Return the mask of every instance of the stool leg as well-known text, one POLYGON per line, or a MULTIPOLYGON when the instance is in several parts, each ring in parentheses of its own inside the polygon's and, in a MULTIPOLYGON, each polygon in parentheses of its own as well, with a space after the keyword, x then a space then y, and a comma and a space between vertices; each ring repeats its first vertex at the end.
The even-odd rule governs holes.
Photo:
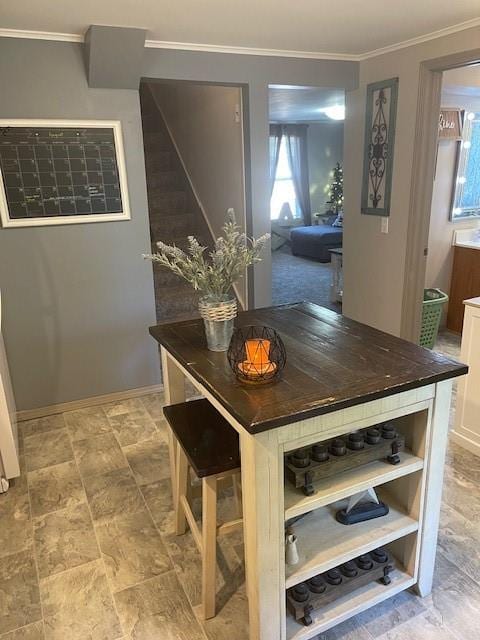
POLYGON ((188 477, 189 471, 188 462, 184 452, 181 447, 177 444, 175 472, 176 474, 175 489, 174 493, 175 497, 175 526, 177 535, 181 535, 185 533, 187 524, 184 509, 181 500, 182 496, 187 497, 188 477))
POLYGON ((241 483, 241 478, 240 474, 233 474, 232 477, 233 490, 235 503, 236 508, 237 518, 242 518, 242 506, 241 483))
POLYGON ((202 612, 204 620, 215 616, 216 584, 216 550, 217 528, 217 480, 215 475, 202 479, 202 542, 203 546, 202 563, 202 612))
POLYGON ((180 448, 171 428, 168 425, 167 429, 168 441, 169 454, 170 470, 171 481, 172 487, 172 494, 174 505, 177 501, 177 489, 176 466, 177 450, 180 448))

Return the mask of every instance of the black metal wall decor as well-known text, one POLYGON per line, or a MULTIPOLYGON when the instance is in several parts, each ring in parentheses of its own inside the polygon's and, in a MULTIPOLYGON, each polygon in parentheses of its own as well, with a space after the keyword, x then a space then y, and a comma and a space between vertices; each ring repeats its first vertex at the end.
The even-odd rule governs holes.
POLYGON ((395 128, 398 88, 398 78, 391 79, 370 84, 367 87, 363 177, 361 208, 363 214, 383 216, 389 216, 390 210, 391 189, 394 151, 395 128))
POLYGON ((279 378, 286 363, 286 353, 284 345, 278 333, 273 328, 262 326, 246 326, 235 329, 230 344, 227 354, 228 360, 233 372, 239 381, 248 384, 258 385, 272 382, 279 378))

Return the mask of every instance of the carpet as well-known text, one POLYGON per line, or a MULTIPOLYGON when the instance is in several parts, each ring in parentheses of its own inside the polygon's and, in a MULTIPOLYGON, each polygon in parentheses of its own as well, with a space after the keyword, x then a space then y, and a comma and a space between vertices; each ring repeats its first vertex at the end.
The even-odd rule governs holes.
POLYGON ((312 302, 341 313, 341 304, 330 302, 331 265, 292 255, 288 246, 284 246, 279 250, 272 252, 272 301, 274 305, 305 301, 312 302))

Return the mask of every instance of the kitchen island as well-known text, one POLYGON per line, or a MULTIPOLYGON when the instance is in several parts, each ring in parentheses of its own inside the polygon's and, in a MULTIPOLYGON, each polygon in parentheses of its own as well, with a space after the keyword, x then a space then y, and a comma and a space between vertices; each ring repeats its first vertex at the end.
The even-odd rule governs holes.
MULTIPOLYGON (((306 302, 239 313, 236 326, 263 325, 276 329, 284 341, 288 359, 280 381, 260 387, 239 384, 231 370, 225 353, 213 353, 206 349, 202 320, 195 320, 152 327, 149 331, 161 346, 166 403, 170 404, 185 401, 185 378, 219 411, 240 436, 246 575, 249 610, 250 640, 285 640, 313 638, 323 631, 413 585, 422 597, 431 591, 438 526, 452 382, 452 378, 467 373, 467 367, 448 358, 353 321, 327 309, 306 302), (387 421, 395 421, 405 438, 405 447, 396 466, 380 459, 316 482, 314 494, 306 495, 284 479, 284 457, 295 450, 387 421), (371 582, 313 612, 308 627, 293 618, 286 608, 286 590, 378 547, 385 547, 396 562, 388 584, 371 582), (388 516, 349 526, 338 523, 332 515, 348 497, 373 487, 390 507, 388 516), (285 565, 285 521, 309 513, 296 524, 300 561, 294 566, 285 565)), ((170 433, 170 464, 174 475, 175 443, 170 433)))

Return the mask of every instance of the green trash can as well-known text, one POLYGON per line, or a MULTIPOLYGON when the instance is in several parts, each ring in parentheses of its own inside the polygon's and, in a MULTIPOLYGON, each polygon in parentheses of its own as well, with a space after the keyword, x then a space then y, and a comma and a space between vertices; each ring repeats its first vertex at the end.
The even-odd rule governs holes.
POLYGON ((422 324, 419 344, 425 348, 433 349, 437 338, 443 307, 448 300, 448 295, 438 289, 429 288, 424 290, 422 317, 422 324))

